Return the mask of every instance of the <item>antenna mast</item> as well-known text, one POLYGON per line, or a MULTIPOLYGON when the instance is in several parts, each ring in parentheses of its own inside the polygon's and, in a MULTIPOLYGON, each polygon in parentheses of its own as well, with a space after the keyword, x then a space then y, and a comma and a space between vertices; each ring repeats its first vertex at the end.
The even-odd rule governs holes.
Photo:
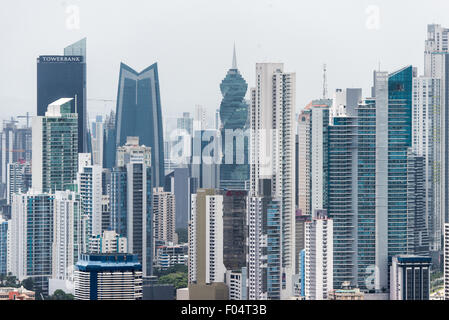
POLYGON ((327 83, 327 65, 325 64, 323 64, 323 99, 327 99, 328 92, 327 83))

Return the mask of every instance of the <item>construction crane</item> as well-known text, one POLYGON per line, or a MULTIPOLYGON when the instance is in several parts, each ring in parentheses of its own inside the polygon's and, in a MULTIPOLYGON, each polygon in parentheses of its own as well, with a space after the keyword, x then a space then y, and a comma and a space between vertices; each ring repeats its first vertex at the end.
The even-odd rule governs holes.
POLYGON ((27 126, 28 129, 29 127, 29 121, 31 117, 30 116, 28 111, 25 116, 17 116, 17 118, 26 118, 27 126))

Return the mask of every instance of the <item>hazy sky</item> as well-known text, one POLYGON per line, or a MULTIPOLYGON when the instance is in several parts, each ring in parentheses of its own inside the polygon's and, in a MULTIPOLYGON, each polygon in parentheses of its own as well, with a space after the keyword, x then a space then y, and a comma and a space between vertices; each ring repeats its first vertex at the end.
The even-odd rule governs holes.
MULTIPOLYGON (((185 111, 193 111, 196 103, 207 107, 210 117, 221 102, 219 85, 231 65, 233 43, 236 42, 238 67, 251 88, 254 84, 255 62, 284 62, 286 71, 294 71, 297 75, 297 111, 311 100, 322 96, 322 65, 326 62, 328 71, 328 89, 330 96, 336 88, 362 87, 364 96, 368 95, 372 80, 372 70, 378 68, 380 61, 382 70, 391 71, 412 63, 422 73, 424 43, 427 23, 438 23, 449 27, 449 1, 445 0, 307 0, 128 0, 124 1, 104 0, 2 0, 0 15, 0 109, 2 119, 29 111, 34 116, 36 112, 36 57, 45 54, 63 54, 63 47, 87 36, 87 94, 90 99, 116 99, 120 61, 139 71, 158 61, 163 116, 176 116, 185 111)), ((89 117, 108 112, 115 104, 99 102, 88 102, 89 117)))

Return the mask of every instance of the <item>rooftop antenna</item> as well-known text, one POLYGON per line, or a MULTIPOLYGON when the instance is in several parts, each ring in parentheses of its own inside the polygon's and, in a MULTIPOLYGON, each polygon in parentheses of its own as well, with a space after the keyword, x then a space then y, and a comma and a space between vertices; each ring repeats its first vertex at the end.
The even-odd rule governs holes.
POLYGON ((327 85, 327 65, 325 64, 323 64, 323 99, 327 99, 328 92, 327 85))
POLYGON ((235 43, 234 41, 233 57, 232 65, 232 69, 237 69, 237 65, 236 52, 235 43))

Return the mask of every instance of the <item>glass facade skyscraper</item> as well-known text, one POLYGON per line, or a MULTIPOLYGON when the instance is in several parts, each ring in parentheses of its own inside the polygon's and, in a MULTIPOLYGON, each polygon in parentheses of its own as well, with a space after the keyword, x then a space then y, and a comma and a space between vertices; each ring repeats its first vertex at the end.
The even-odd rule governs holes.
POLYGON ((64 49, 64 56, 40 56, 37 60, 37 116, 44 116, 49 104, 61 98, 76 98, 76 103, 73 103, 71 113, 78 113, 78 153, 87 152, 87 122, 86 99, 87 95, 86 90, 86 39, 81 40, 64 49))
POLYGON ((388 255, 393 256, 399 254, 407 253, 409 245, 408 240, 408 232, 407 223, 408 219, 407 202, 407 158, 408 150, 412 145, 412 98, 413 76, 413 66, 408 66, 389 75, 388 82, 388 255))
POLYGON ((248 118, 248 105, 244 99, 248 85, 241 75, 237 68, 235 49, 234 47, 233 65, 219 86, 223 96, 219 111, 221 123, 221 128, 222 150, 223 154, 222 163, 220 167, 220 188, 229 189, 241 190, 245 189, 245 181, 249 180, 248 142, 248 138, 244 133, 248 118))
POLYGON ((7 245, 8 225, 8 221, 3 219, 3 218, 0 214, 0 275, 7 275, 7 245))
POLYGON ((164 155, 163 132, 161 106, 157 62, 139 73, 122 63, 120 67, 120 73, 118 89, 116 117, 116 148, 125 145, 127 137, 131 136, 135 137, 139 137, 140 144, 151 148, 151 162, 153 182, 153 187, 163 187, 165 174, 164 169, 164 155))
POLYGON ((40 191, 47 192, 59 190, 63 191, 75 181, 78 168, 78 138, 77 125, 78 121, 76 113, 71 113, 71 108, 74 100, 66 97, 54 102, 48 106, 48 110, 43 117, 39 116, 33 119, 32 132, 33 147, 32 170, 32 188, 40 191))

